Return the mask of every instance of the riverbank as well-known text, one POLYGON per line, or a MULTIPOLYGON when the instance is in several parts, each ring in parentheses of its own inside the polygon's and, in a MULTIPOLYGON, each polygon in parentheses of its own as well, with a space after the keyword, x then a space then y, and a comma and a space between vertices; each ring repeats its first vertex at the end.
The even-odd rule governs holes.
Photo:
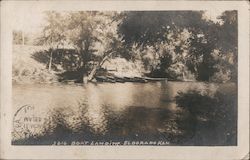
POLYGON ((51 71, 49 72, 45 65, 35 60, 32 56, 34 53, 43 51, 47 48, 43 46, 32 46, 24 45, 26 46, 18 45, 13 45, 12 64, 12 82, 15 84, 22 84, 29 83, 27 84, 42 83, 56 83, 58 80, 58 78, 55 71, 51 71))
MULTIPOLYGON (((13 84, 36 84, 43 83, 47 84, 54 83, 83 83, 83 71, 73 67, 76 65, 77 60, 77 54, 72 52, 67 51, 67 53, 60 52, 67 49, 59 50, 59 57, 55 56, 52 61, 51 71, 48 68, 48 64, 50 59, 50 55, 48 51, 48 47, 44 46, 14 45, 13 44, 12 66, 12 80, 13 84)), ((142 61, 137 60, 133 61, 129 61, 124 58, 118 57, 114 57, 104 62, 101 68, 96 73, 92 81, 97 82, 109 82, 113 83, 117 82, 121 83, 128 82, 140 82, 145 83, 145 82, 157 80, 158 78, 154 79, 151 77, 158 77, 149 73, 149 71, 146 71, 142 61)), ((167 80, 172 81, 196 81, 192 74, 186 71, 179 71, 178 67, 173 70, 181 76, 174 78, 166 78, 167 80)), ((211 82, 225 83, 231 80, 220 80, 220 78, 211 79, 211 82)), ((217 77, 224 77, 221 75, 217 75, 217 77)))
MULTIPOLYGON (((72 70, 65 70, 62 65, 58 64, 53 64, 52 70, 48 71, 48 62, 49 58, 46 52, 48 48, 45 46, 13 45, 12 66, 12 80, 13 84, 36 84, 43 83, 47 84, 54 83, 77 83, 82 81, 82 71, 72 70)), ((143 65, 140 61, 132 62, 125 60, 127 59, 117 57, 105 62, 102 67, 102 69, 97 72, 95 77, 93 81, 104 82, 122 82, 131 81, 144 82, 148 81, 144 78, 140 78, 144 75, 143 65)))

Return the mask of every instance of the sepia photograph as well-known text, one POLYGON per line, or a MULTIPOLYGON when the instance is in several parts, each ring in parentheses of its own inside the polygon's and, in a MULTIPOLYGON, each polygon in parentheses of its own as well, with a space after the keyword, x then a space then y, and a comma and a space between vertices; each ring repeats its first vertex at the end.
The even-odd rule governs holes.
POLYGON ((237 10, 227 10, 219 12, 209 11, 191 11, 74 11, 61 12, 48 11, 33 15, 26 15, 37 21, 28 21, 21 26, 17 24, 17 28, 13 32, 13 55, 12 72, 13 94, 13 145, 172 145, 199 145, 203 146, 218 145, 237 145, 237 37, 237 10))
POLYGON ((154 1, 133 3, 128 1, 99 3, 101 2, 66 2, 60 5, 58 1, 52 2, 16 2, 4 3, 2 14, 6 23, 1 23, 1 137, 2 158, 17 158, 10 154, 22 155, 22 158, 41 159, 54 158, 79 159, 132 159, 180 159, 184 158, 205 159, 204 155, 214 155, 216 159, 224 160, 248 157, 246 150, 249 146, 249 135, 249 102, 249 23, 249 18, 249 13, 243 3, 225 2, 216 2, 213 8, 212 2, 158 2, 154 1), (152 152, 152 157, 147 155, 152 152), (42 154, 47 156, 37 156, 42 154), (243 13, 247 14, 244 18, 243 13))

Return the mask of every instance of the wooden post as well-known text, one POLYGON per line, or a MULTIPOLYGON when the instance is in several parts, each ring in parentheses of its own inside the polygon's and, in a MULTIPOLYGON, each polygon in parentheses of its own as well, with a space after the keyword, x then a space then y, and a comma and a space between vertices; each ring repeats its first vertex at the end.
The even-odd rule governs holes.
POLYGON ((48 68, 50 72, 51 70, 52 62, 53 50, 51 49, 50 57, 49 64, 49 68, 48 68))

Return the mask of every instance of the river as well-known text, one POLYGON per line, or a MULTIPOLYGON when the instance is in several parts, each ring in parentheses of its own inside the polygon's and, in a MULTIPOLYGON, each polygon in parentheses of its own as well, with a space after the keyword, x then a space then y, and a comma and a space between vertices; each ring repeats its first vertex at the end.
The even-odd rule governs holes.
POLYGON ((236 84, 221 84, 197 82, 162 82, 140 83, 128 83, 90 83, 82 85, 54 84, 13 85, 13 113, 14 119, 13 140, 21 140, 16 144, 50 144, 64 142, 71 145, 74 142, 83 143, 93 141, 99 142, 110 141, 115 141, 123 143, 125 140, 129 143, 133 141, 152 141, 152 143, 162 141, 163 144, 169 144, 170 135, 181 135, 182 131, 178 129, 176 122, 176 118, 182 110, 176 106, 175 97, 179 92, 186 92, 190 90, 198 90, 202 92, 206 92, 212 95, 218 91, 224 91, 232 90, 236 92, 236 84), (40 122, 33 120, 29 123, 25 117, 38 117, 42 119, 40 122), (24 105, 32 107, 30 113, 20 110, 24 105), (27 131, 29 135, 28 137, 23 133, 27 131), (37 140, 37 136, 42 138, 37 140), (22 126, 26 126, 26 130, 22 126), (27 139, 31 139, 29 142, 27 139))

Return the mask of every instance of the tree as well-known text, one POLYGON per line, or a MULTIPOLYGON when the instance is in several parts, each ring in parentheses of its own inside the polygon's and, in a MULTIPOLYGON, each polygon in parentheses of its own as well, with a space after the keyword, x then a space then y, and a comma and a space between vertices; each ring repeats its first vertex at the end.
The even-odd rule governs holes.
POLYGON ((193 28, 197 29, 201 22, 202 16, 202 12, 183 11, 179 12, 175 11, 141 11, 137 12, 125 12, 125 16, 124 20, 119 26, 119 32, 125 43, 128 48, 136 43, 137 46, 141 47, 140 51, 151 49, 151 55, 157 55, 149 60, 146 59, 146 61, 151 61, 156 58, 157 59, 153 61, 159 61, 152 68, 152 72, 156 73, 160 76, 166 76, 172 78, 177 75, 172 76, 168 73, 171 73, 167 69, 181 61, 185 60, 186 53, 190 46, 189 43, 192 31, 193 28), (169 63, 166 65, 165 61, 169 63))
POLYGON ((227 11, 220 17, 224 23, 223 24, 215 23, 209 20, 204 19, 204 12, 200 11, 144 11, 122 12, 108 12, 86 11, 66 12, 58 13, 53 11, 47 13, 47 24, 44 28, 41 40, 46 44, 50 46, 50 52, 49 69, 50 71, 53 59, 53 52, 61 45, 66 43, 74 47, 78 55, 77 58, 72 60, 76 61, 77 69, 85 79, 92 80, 98 69, 109 59, 118 56, 134 61, 138 60, 143 62, 146 69, 151 72, 150 76, 154 76, 167 77, 173 79, 178 79, 182 74, 188 70, 200 81, 210 81, 213 76, 220 71, 222 65, 226 71, 231 67, 230 72, 236 72, 233 66, 237 57, 237 18, 234 11, 227 11), (233 52, 233 62, 229 65, 225 65, 229 60, 233 52), (214 54, 219 50, 219 58, 214 54))
POLYGON ((94 12, 85 12, 82 11, 78 12, 70 12, 67 18, 68 23, 67 26, 67 36, 70 42, 77 50, 80 56, 79 67, 83 72, 86 72, 88 66, 87 65, 91 58, 91 54, 95 51, 92 49, 94 41, 98 41, 98 39, 97 35, 95 35, 94 31, 96 30, 97 24, 98 23, 94 18, 94 17, 96 13, 94 12))
POLYGON ((98 18, 101 22, 98 28, 99 31, 101 31, 99 35, 99 42, 98 40, 96 44, 95 42, 95 50, 96 50, 95 54, 97 54, 99 59, 97 63, 92 69, 89 75, 88 76, 88 80, 92 80, 98 69, 101 68, 104 63, 104 62, 113 57, 120 56, 123 52, 124 54, 124 46, 122 45, 121 38, 119 38, 117 31, 118 25, 122 18, 119 13, 115 12, 106 12, 104 13, 100 13, 100 15, 98 18))
POLYGON ((107 12, 87 11, 65 12, 57 12, 54 11, 46 13, 47 25, 44 26, 43 34, 40 38, 40 42, 50 46, 50 53, 49 69, 50 71, 53 58, 53 51, 58 50, 58 46, 66 44, 70 47, 75 49, 78 55, 79 59, 77 57, 77 70, 83 77, 83 78, 87 76, 88 80, 92 80, 96 72, 102 65, 106 60, 113 56, 117 56, 116 51, 120 49, 119 45, 121 41, 118 36, 117 31, 117 26, 121 16, 116 12, 107 12))
POLYGON ((223 12, 221 16, 219 17, 223 22, 219 29, 220 29, 218 35, 219 35, 219 39, 217 44, 218 46, 220 59, 220 68, 225 72, 230 72, 229 78, 233 81, 237 81, 237 70, 238 44, 238 24, 237 11, 233 10, 231 11, 227 11, 223 12))
POLYGON ((16 44, 20 44, 25 45, 29 39, 25 34, 23 31, 19 31, 15 30, 13 32, 13 43, 16 44))
POLYGON ((87 77, 88 80, 92 80, 98 68, 100 68, 106 60, 112 56, 116 51, 114 50, 118 49, 119 42, 116 28, 118 23, 117 22, 119 19, 116 12, 109 12, 83 11, 78 12, 73 12, 69 13, 67 20, 68 21, 67 28, 67 36, 72 45, 76 48, 78 52, 81 56, 79 68, 82 71, 83 77, 87 77))
POLYGON ((62 45, 66 38, 65 33, 65 20, 63 16, 58 12, 53 11, 49 11, 45 13, 46 15, 46 19, 47 23, 44 27, 42 33, 41 37, 40 35, 38 42, 49 46, 50 55, 50 59, 48 65, 49 72, 51 69, 53 58, 53 52, 57 49, 59 45, 62 45))
MULTIPOLYGON (((197 80, 204 81, 209 81, 214 74, 219 70, 216 66, 218 62, 213 55, 214 50, 218 48, 218 44, 222 39, 219 37, 225 37, 226 33, 221 31, 222 36, 219 36, 221 26, 209 20, 203 18, 205 12, 199 11, 149 11, 137 11, 135 12, 125 12, 125 17, 119 26, 119 32, 126 45, 131 48, 136 42, 136 46, 144 48, 140 50, 145 50, 150 46, 154 48, 154 52, 159 55, 159 61, 159 66, 164 67, 171 67, 171 65, 161 65, 164 61, 168 61, 172 63, 182 62, 196 77, 197 80), (161 48, 168 48, 165 46, 173 46, 174 52, 168 49, 162 53, 172 54, 170 56, 166 56, 166 54, 160 54, 161 48), (185 31, 189 34, 187 38, 182 41, 181 38, 180 33, 185 31), (162 58, 166 60, 160 60, 162 58)), ((235 42, 228 43, 235 47, 235 42)), ((228 15, 224 15, 222 18, 228 17, 228 15)), ((222 48, 227 48, 225 44, 222 48)), ((164 68, 159 70, 164 71, 164 68)))

